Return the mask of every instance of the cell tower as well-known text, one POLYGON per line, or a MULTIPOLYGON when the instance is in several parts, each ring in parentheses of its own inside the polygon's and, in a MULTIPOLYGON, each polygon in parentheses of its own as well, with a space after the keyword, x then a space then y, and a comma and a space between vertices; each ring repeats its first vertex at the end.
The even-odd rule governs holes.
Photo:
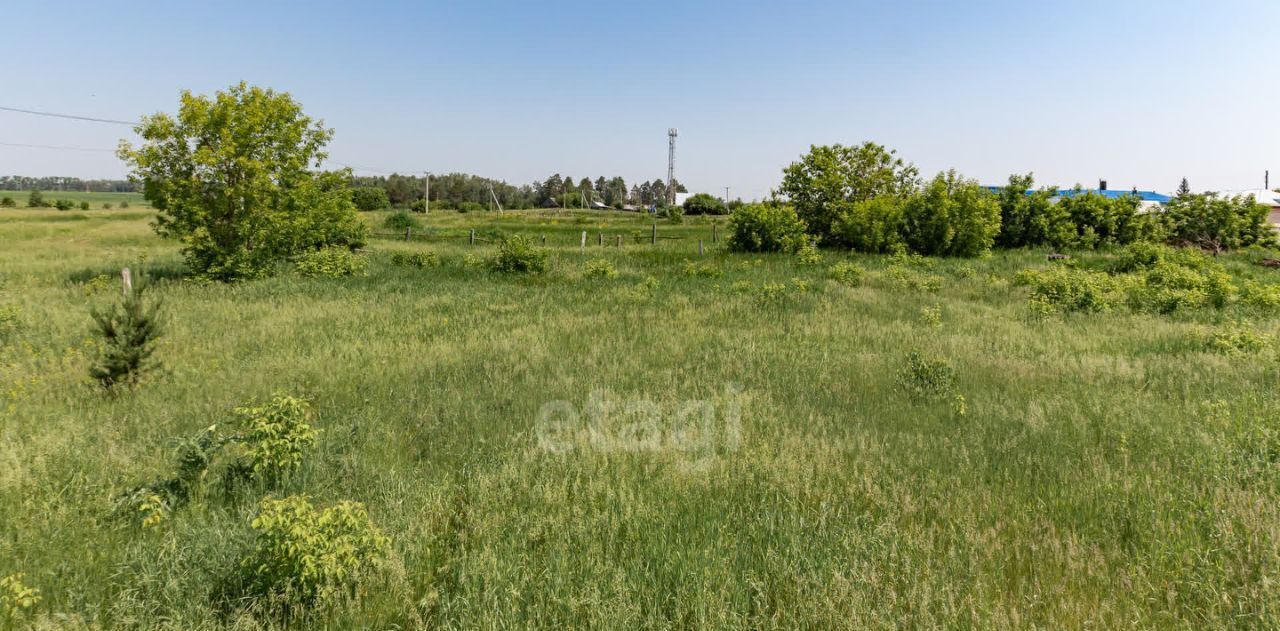
POLYGON ((674 182, 674 162, 676 138, 678 134, 676 127, 668 129, 669 143, 668 175, 667 180, 667 203, 670 207, 675 205, 676 192, 674 182))

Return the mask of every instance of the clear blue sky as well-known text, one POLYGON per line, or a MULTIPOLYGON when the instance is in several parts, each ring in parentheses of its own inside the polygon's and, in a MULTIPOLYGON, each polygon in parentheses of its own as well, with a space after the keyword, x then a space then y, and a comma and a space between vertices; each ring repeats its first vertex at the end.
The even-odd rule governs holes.
MULTIPOLYGON (((1260 187, 1263 169, 1280 170, 1280 1, 984 2, 727 1, 630 3, 561 1, 383 2, 70 2, 18 0, 4 6, 5 83, 0 105, 124 119, 174 109, 180 89, 209 92, 242 80, 291 92, 309 112, 337 130, 330 155, 345 164, 408 171, 466 171, 524 184, 555 172, 576 177, 622 174, 629 182, 665 176, 667 127, 678 127, 677 176, 693 190, 760 198, 778 182, 780 170, 811 145, 871 140, 890 145, 929 174, 948 167, 993 184, 1015 171, 1034 171, 1041 182, 1068 185, 1108 178, 1113 187, 1171 190, 1185 174, 1197 190, 1260 187)), ((129 128, 0 113, 0 142, 112 149, 129 128)), ((117 177, 126 171, 111 153, 0 146, 0 174, 117 177)))

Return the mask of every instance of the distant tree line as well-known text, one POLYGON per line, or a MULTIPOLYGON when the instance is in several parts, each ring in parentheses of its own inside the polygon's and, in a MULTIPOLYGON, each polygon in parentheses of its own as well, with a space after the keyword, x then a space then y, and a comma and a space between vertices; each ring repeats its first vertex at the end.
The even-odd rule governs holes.
MULTIPOLYGON (((629 185, 621 176, 576 179, 556 173, 543 180, 524 185, 514 185, 507 182, 464 173, 431 174, 430 187, 430 202, 432 209, 481 210, 491 208, 494 197, 505 209, 521 209, 545 207, 590 207, 601 204, 611 208, 662 206, 667 198, 667 185, 662 179, 629 185)), ((421 208, 427 188, 424 176, 393 174, 389 176, 355 176, 351 182, 353 189, 366 192, 358 193, 357 206, 366 209, 376 208, 381 198, 370 189, 385 190, 385 204, 397 208, 421 208)), ((686 188, 676 180, 676 192, 687 192, 686 188)))
POLYGON ((0 176, 0 190, 31 190, 97 192, 101 193, 112 192, 141 192, 141 186, 137 183, 128 180, 96 179, 88 180, 72 177, 30 177, 9 175, 11 176, 0 176))

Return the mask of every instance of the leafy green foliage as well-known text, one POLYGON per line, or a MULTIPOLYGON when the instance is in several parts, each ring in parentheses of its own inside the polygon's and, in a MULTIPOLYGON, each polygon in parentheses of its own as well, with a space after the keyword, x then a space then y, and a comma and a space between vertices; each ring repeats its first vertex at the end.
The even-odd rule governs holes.
POLYGON ((1241 324, 1237 323, 1232 325, 1216 330, 1206 337, 1205 342, 1206 348, 1211 351, 1234 357, 1256 355, 1274 347, 1274 339, 1271 335, 1259 332, 1241 324))
POLYGON ((514 235, 505 238, 500 242, 498 254, 491 260, 491 268, 495 271, 503 273, 531 273, 535 274, 544 272, 547 267, 547 253, 535 246, 532 239, 519 235, 514 235))
POLYGON ((821 264, 822 257, 816 246, 810 241, 806 240, 796 253, 797 264, 804 266, 813 266, 821 264))
POLYGON ((618 278, 618 272, 612 263, 606 259, 593 259, 586 262, 584 276, 591 279, 608 280, 618 278))
POLYGON ((864 270, 854 262, 850 261, 843 261, 833 265, 827 269, 827 273, 828 277, 837 282, 843 285, 850 286, 856 286, 861 284, 865 276, 864 270))
POLYGON ((322 604, 338 596, 355 596, 355 589, 366 576, 377 567, 388 551, 389 540, 375 525, 361 502, 344 501, 318 511, 306 496, 290 496, 282 499, 268 498, 262 501, 251 525, 256 537, 255 547, 240 563, 247 595, 270 598, 287 606, 322 604))
POLYGON ((8 620, 15 623, 30 610, 40 603, 41 599, 40 590, 29 586, 24 583, 25 574, 17 573, 0 578, 0 612, 3 616, 0 621, 8 620))
POLYGON ((995 244, 1003 248, 1046 246, 1059 248, 1069 246, 1075 241, 1076 231, 1067 208, 1053 201, 1058 193, 1056 188, 1032 190, 1034 179, 1031 174, 1010 176, 1008 183, 998 194, 1000 209, 1000 230, 996 237, 995 244))
POLYGON ((926 185, 922 191, 909 197, 903 208, 903 241, 915 252, 926 255, 972 257, 984 254, 989 251, 1000 228, 1000 211, 998 202, 989 192, 975 181, 962 178, 954 170, 938 175, 926 185))
POLYGON ((1095 313, 1109 311, 1115 307, 1119 299, 1115 294, 1120 285, 1106 273, 1056 266, 1045 270, 1024 270, 1017 275, 1015 283, 1031 287, 1030 303, 1034 311, 1040 314, 1058 312, 1071 313, 1076 312, 1095 313))
POLYGON ((683 264, 681 270, 682 275, 689 277, 717 278, 722 275, 722 271, 717 267, 709 263, 695 263, 694 261, 686 259, 683 264))
POLYGON ((41 190, 31 190, 28 196, 27 207, 30 208, 41 208, 48 207, 48 205, 41 190))
POLYGON ((898 373, 897 378, 898 388, 914 400, 924 400, 945 398, 954 394, 956 374, 954 367, 945 359, 926 356, 917 349, 908 353, 905 363, 898 373))
POLYGON ((421 228, 421 221, 411 213, 406 211, 401 210, 388 215, 383 222, 383 227, 393 231, 402 232, 410 229, 417 230, 421 228))
POLYGON ((1164 227, 1158 213, 1150 213, 1142 211, 1140 199, 1129 194, 1114 198, 1077 189, 1063 195, 1057 204, 1070 218, 1075 230, 1070 243, 1076 247, 1089 248, 1113 245, 1125 245, 1142 241, 1161 242, 1165 236, 1164 227))
POLYGON ((811 147, 809 153, 785 168, 779 191, 788 198, 811 233, 826 242, 833 239, 836 220, 842 207, 839 202, 861 202, 883 196, 902 197, 914 190, 918 179, 917 169, 896 156, 895 152, 870 141, 856 147, 839 145, 811 147))
POLYGON ((389 208, 391 205, 389 198, 385 189, 381 187, 363 186, 352 188, 351 193, 352 201, 356 209, 360 211, 374 211, 389 208))
POLYGON ((831 242, 849 247, 857 251, 871 253, 889 253, 903 247, 903 233, 904 221, 903 212, 904 200, 897 196, 881 196, 872 199, 852 202, 838 202, 832 205, 836 216, 833 224, 831 242))
POLYGON ((305 277, 339 278, 364 274, 367 267, 367 262, 363 256, 353 252, 348 247, 332 246, 298 255, 296 262, 296 270, 305 277))
POLYGON ((264 276, 274 263, 302 252, 333 246, 358 247, 364 243, 368 230, 356 215, 347 186, 348 174, 312 172, 327 157, 323 150, 333 133, 303 114, 300 106, 290 95, 240 84, 210 98, 183 92, 177 118, 162 113, 145 118, 137 130, 145 142, 138 148, 123 143, 118 155, 131 166, 133 176, 144 183, 146 197, 158 212, 153 225, 158 234, 180 240, 189 266, 199 275, 226 281, 264 276))
POLYGON ((269 481, 281 479, 300 467, 305 453, 312 445, 321 432, 309 424, 310 408, 304 399, 278 394, 264 405, 239 407, 234 412, 239 418, 239 430, 233 439, 244 448, 240 461, 250 478, 269 481))
POLYGON ((1044 270, 1024 270, 1017 275, 1016 283, 1030 287, 1032 309, 1040 313, 1068 312, 1101 312, 1124 306, 1135 312, 1165 314, 1201 309, 1221 310, 1235 303, 1264 312, 1272 312, 1280 307, 1280 290, 1273 285, 1264 286, 1247 280, 1237 284, 1219 263, 1198 250, 1173 248, 1147 243, 1136 243, 1121 250, 1106 272, 1057 266, 1044 270))
POLYGON ((145 286, 139 278, 138 284, 124 295, 121 301, 106 309, 92 309, 91 315, 95 325, 95 332, 100 339, 100 352, 89 369, 90 376, 98 381, 100 385, 109 390, 121 385, 134 385, 144 372, 155 368, 158 364, 152 360, 157 341, 162 332, 159 316, 160 302, 149 304, 144 295, 145 286))
POLYGON ((58 199, 53 202, 53 207, 60 211, 65 211, 72 210, 76 205, 73 201, 69 200, 62 199, 58 199))
POLYGON ((9 196, 0 197, 0 208, 15 208, 17 204, 13 198, 9 196))
POLYGON ((118 507, 124 511, 129 518, 139 520, 143 527, 155 527, 165 522, 173 513, 186 505, 199 491, 208 471, 224 446, 233 439, 220 437, 215 426, 211 426, 178 443, 175 472, 172 476, 134 487, 123 493, 118 500, 118 507))
POLYGON ((84 211, 86 211, 90 210, 90 205, 88 201, 81 201, 79 204, 79 208, 84 211))
POLYGON ((439 256, 433 252, 416 252, 410 253, 400 252, 396 252, 391 255, 391 263, 398 266, 414 267, 419 269, 438 266, 441 262, 439 256))
POLYGON ((712 195, 705 193, 699 193, 692 195, 686 199, 683 205, 684 213, 688 215, 726 215, 728 211, 724 202, 712 195))
POLYGON ((805 223, 799 217, 794 208, 784 205, 751 204, 740 208, 730 217, 727 243, 730 250, 741 252, 777 252, 794 253, 809 241, 805 233, 805 223))
POLYGON ((1174 243, 1191 245, 1215 251, 1234 249, 1255 245, 1268 245, 1276 243, 1276 234, 1268 221, 1269 209, 1248 196, 1224 197, 1213 194, 1188 194, 1176 196, 1167 206, 1163 216, 1169 227, 1169 240, 1174 243))

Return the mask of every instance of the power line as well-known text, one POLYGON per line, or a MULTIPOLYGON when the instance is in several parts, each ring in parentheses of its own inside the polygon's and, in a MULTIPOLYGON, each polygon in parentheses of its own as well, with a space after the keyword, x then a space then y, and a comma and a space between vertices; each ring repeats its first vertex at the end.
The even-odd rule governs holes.
POLYGON ((139 121, 127 121, 112 119, 99 118, 75 115, 24 109, 4 106, 0 106, 0 110, 33 115, 57 118, 122 125, 133 126, 137 125, 139 121))
POLYGON ((58 150, 80 151, 91 152, 105 152, 114 153, 116 149, 110 149, 92 148, 69 146, 60 146, 33 144, 0 142, 0 146, 16 147, 23 148, 32 148, 58 150))

